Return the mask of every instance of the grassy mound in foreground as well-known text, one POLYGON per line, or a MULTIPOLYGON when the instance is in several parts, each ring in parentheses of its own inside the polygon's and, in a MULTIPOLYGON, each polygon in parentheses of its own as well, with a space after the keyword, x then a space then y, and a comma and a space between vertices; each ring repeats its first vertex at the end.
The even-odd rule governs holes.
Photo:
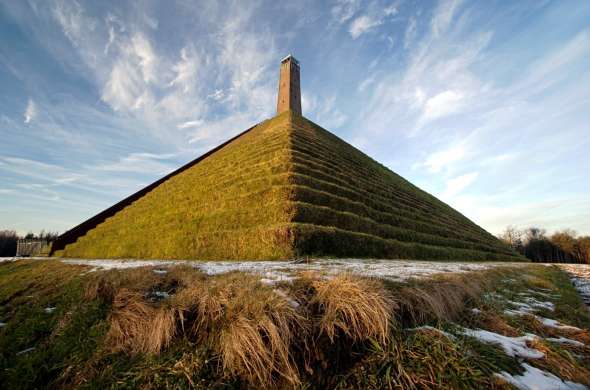
POLYGON ((590 315, 564 273, 555 267, 531 266, 438 276, 425 280, 393 283, 344 275, 330 279, 312 274, 303 274, 291 284, 264 285, 255 277, 241 272, 209 277, 191 268, 173 267, 163 274, 147 268, 87 273, 90 267, 69 265, 54 261, 23 261, 0 264, 0 320, 6 324, 0 328, 0 385, 4 388, 245 388, 454 388, 511 388, 494 374, 501 372, 516 376, 523 373, 522 359, 506 355, 501 348, 455 332, 460 327, 483 329, 514 338, 531 332, 541 337, 528 346, 544 353, 543 358, 525 359, 526 363, 566 380, 590 385, 590 315), (505 315, 506 305, 522 299, 523 294, 535 294, 536 299, 552 301, 555 310, 540 309, 539 314, 581 329, 557 329, 538 323, 535 316, 519 317, 505 315), (579 344, 564 344, 551 341, 565 336, 579 344), (451 338, 440 330, 455 333, 451 338))
POLYGON ((299 115, 286 112, 257 126, 190 168, 172 177, 101 223, 56 254, 66 257, 104 258, 265 259, 290 258, 300 256, 322 256, 459 260, 524 260, 518 254, 449 206, 416 187, 332 134, 299 115))

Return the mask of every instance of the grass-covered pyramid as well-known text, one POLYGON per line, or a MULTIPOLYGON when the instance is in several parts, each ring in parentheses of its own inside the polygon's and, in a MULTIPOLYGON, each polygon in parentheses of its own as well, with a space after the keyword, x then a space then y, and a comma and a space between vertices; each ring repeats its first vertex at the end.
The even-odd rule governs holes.
POLYGON ((477 260, 521 260, 518 255, 484 230, 450 207, 407 181, 332 134, 295 112, 287 111, 250 129, 228 143, 64 234, 54 245, 54 254, 67 257, 102 258, 234 259, 281 259, 308 256, 366 257, 381 258, 477 260))

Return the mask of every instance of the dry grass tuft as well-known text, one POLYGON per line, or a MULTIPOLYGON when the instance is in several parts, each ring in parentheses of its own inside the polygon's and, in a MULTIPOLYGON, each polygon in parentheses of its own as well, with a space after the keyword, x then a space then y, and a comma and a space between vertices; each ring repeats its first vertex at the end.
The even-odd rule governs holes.
POLYGON ((487 311, 482 311, 477 317, 477 326, 484 329, 506 336, 513 337, 517 337, 522 334, 515 328, 507 323, 505 319, 495 313, 487 311))
POLYGON ((541 341, 533 341, 531 344, 532 347, 544 353, 545 357, 534 361, 534 365, 544 370, 554 373, 562 379, 584 384, 585 386, 590 386, 590 371, 576 362, 575 358, 570 353, 563 351, 557 351, 549 347, 541 341))
POLYGON ((289 303, 286 298, 260 283, 257 277, 236 273, 214 277, 206 284, 193 286, 179 292, 174 299, 184 316, 190 319, 186 331, 198 339, 212 344, 222 358, 224 369, 260 386, 269 386, 282 379, 293 385, 300 383, 298 370, 291 354, 291 349, 296 335, 305 335, 307 327, 303 317, 289 303))
MULTIPOLYGON (((239 377, 249 385, 263 388, 296 386, 301 385, 303 368, 312 376, 317 368, 337 372, 355 363, 351 353, 361 356, 368 346, 376 344, 387 346, 398 317, 404 326, 409 322, 418 325, 433 319, 452 319, 464 310, 466 302, 479 297, 495 276, 489 272, 442 276, 406 284, 385 285, 383 281, 344 274, 328 278, 318 273, 301 273, 293 283, 274 287, 262 284, 258 276, 237 272, 209 277, 192 268, 171 267, 165 275, 155 275, 151 269, 98 275, 86 290, 87 297, 108 300, 112 295, 111 327, 107 335, 108 346, 113 350, 131 353, 159 354, 178 337, 184 337, 215 352, 226 375, 239 377), (161 301, 153 302, 148 299, 152 291, 169 291, 171 296, 161 301)), ((502 334, 513 335, 516 331, 498 317, 481 317, 477 321, 483 321, 502 334)))
POLYGON ((526 282, 532 286, 535 287, 542 289, 551 290, 555 290, 555 285, 550 281, 546 279, 531 275, 526 275, 525 278, 526 282))
POLYGON ((176 281, 180 285, 184 287, 189 287, 200 284, 204 283, 207 279, 207 275, 198 269, 187 265, 177 265, 177 266, 166 268, 167 272, 165 275, 165 279, 176 281))
POLYGON ((152 268, 144 267, 140 267, 127 270, 123 272, 116 270, 103 271, 93 274, 86 286, 84 297, 88 300, 101 299, 106 302, 113 302, 118 291, 122 288, 138 291, 145 291, 159 281, 158 276, 154 273, 152 268))
POLYGON ((176 331, 176 310, 171 308, 157 308, 145 301, 143 294, 126 289, 121 289, 116 293, 113 304, 113 309, 109 319, 111 325, 107 337, 107 342, 115 352, 120 350, 132 353, 140 353, 157 354, 171 343, 176 331))
POLYGON ((355 342, 360 342, 373 339, 385 344, 389 338, 392 315, 393 311, 397 306, 390 293, 377 280, 355 277, 343 274, 330 279, 317 279, 310 281, 315 293, 308 304, 312 306, 317 306, 320 317, 318 325, 321 334, 326 334, 332 343, 341 332, 355 342))
POLYGON ((146 353, 159 354, 164 349, 168 347, 176 334, 177 330, 178 311, 174 308, 167 308, 161 307, 156 312, 155 316, 147 322, 150 329, 148 338, 145 341, 144 345, 146 353))
POLYGON ((145 302, 143 295, 137 292, 126 289, 122 289, 115 294, 112 311, 109 317, 110 325, 110 329, 107 335, 108 344, 115 350, 126 350, 134 353, 145 352, 144 346, 149 334, 148 320, 154 316, 156 312, 155 308, 145 302))
POLYGON ((412 326, 438 320, 453 320, 463 311, 467 302, 477 299, 483 291, 487 289, 492 277, 491 272, 479 273, 472 272, 467 274, 453 274, 436 276, 430 279, 420 281, 408 286, 401 286, 396 294, 400 308, 399 313, 400 321, 407 325, 412 326))

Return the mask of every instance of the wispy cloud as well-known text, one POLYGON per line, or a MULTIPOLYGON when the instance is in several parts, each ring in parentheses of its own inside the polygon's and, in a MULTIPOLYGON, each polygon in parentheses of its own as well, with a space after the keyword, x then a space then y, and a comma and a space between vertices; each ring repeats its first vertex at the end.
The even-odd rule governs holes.
POLYGON ((382 20, 372 17, 368 15, 362 15, 352 21, 349 28, 349 32, 352 38, 355 39, 359 37, 359 36, 380 25, 383 23, 382 20))
POLYGON ((409 20, 406 27, 404 35, 404 48, 407 49, 410 47, 415 39, 417 32, 417 21, 416 17, 412 16, 409 20))
POLYGON ((446 90, 435 95, 426 100, 423 113, 423 120, 431 120, 451 114, 459 109, 464 97, 462 93, 454 90, 446 90))
POLYGON ((431 22, 432 33, 435 38, 439 37, 447 31, 455 13, 457 9, 462 2, 462 0, 444 0, 439 2, 437 9, 434 12, 431 22))
POLYGON ((105 171, 118 172, 151 173, 149 174, 163 175, 170 172, 176 168, 175 164, 166 161, 175 157, 175 154, 156 154, 143 152, 141 153, 133 153, 126 156, 113 163, 104 164, 94 167, 94 169, 105 171))
MULTIPOLYGON (((389 19, 398 14, 399 2, 395 2, 388 5, 383 8, 376 3, 372 3, 365 7, 367 10, 363 13, 352 19, 349 25, 348 32, 353 39, 356 39, 362 35, 367 33, 382 25, 389 19)), ((389 37, 387 38, 390 40, 393 38, 389 37)))
POLYGON ((333 18, 337 23, 342 24, 350 20, 360 7, 362 1, 358 0, 337 0, 331 9, 331 14, 333 18))
POLYGON ((34 101, 30 98, 29 98, 23 115, 24 119, 24 123, 27 124, 31 123, 36 117, 37 115, 37 107, 34 101))
POLYGON ((442 199, 448 199, 453 197, 461 192, 475 181, 479 174, 478 172, 473 172, 465 174, 456 177, 451 179, 446 182, 446 187, 442 195, 442 199))
POLYGON ((428 157, 423 163, 415 164, 414 167, 418 167, 423 166, 428 168, 431 173, 438 173, 446 167, 462 159, 465 155, 465 149, 463 145, 454 145, 447 149, 435 152, 428 156, 428 157))

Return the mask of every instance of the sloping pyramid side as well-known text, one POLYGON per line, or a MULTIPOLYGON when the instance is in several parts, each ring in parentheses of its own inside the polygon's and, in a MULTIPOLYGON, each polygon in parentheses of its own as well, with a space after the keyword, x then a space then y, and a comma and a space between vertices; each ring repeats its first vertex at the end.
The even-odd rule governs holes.
POLYGON ((520 256, 484 230, 450 207, 407 181, 332 134, 299 115, 286 112, 257 126, 186 170, 166 180, 56 253, 65 257, 104 258, 235 259, 274 259, 313 255, 347 257, 470 260, 524 260, 520 256))
POLYGON ((443 202, 425 192, 337 137, 301 116, 293 115, 291 130, 292 155, 294 171, 293 175, 295 210, 293 232, 297 254, 302 255, 310 254, 343 257, 360 256, 364 257, 387 258, 467 260, 506 260, 523 261, 522 257, 486 231, 443 202))
POLYGON ((288 177, 292 167, 289 150, 289 114, 285 113, 261 124, 185 171, 172 177, 101 223, 61 251, 55 252, 56 256, 91 258, 156 258, 179 259, 193 258, 206 259, 260 259, 290 258, 294 255, 292 242, 287 225, 291 220, 294 212, 289 201, 290 187, 288 177))

